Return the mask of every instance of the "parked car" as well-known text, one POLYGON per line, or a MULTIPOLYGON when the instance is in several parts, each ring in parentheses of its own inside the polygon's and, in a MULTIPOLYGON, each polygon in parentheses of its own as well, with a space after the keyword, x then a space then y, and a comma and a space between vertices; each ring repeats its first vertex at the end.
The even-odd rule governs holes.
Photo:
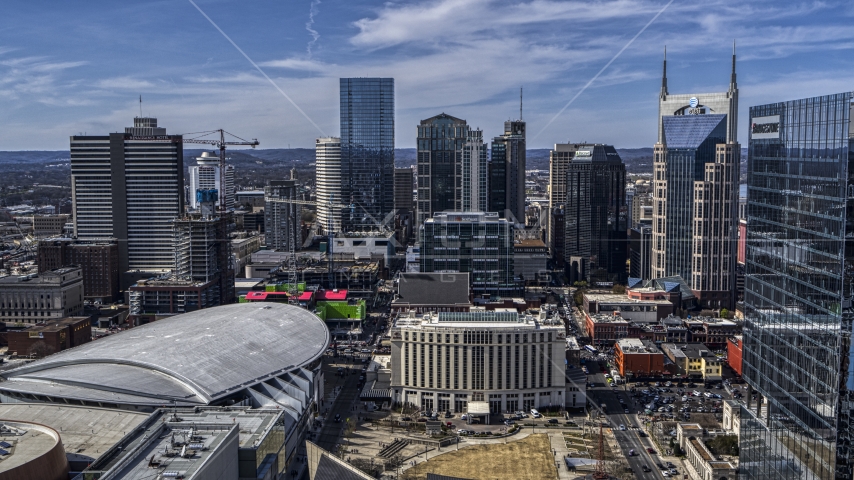
POLYGON ((543 416, 535 409, 531 409, 530 413, 533 418, 540 418, 543 416))

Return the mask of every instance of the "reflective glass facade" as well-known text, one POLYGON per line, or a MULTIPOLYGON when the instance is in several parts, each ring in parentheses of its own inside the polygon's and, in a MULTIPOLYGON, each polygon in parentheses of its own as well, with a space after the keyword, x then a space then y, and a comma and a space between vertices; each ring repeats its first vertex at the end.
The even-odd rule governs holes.
POLYGON ((510 297, 518 294, 518 287, 514 278, 514 228, 512 223, 505 219, 500 219, 497 213, 451 212, 437 213, 422 225, 420 233, 421 252, 420 261, 421 272, 470 272, 471 290, 476 296, 487 296, 510 297))
POLYGON ((463 162, 463 150, 468 132, 466 121, 443 113, 420 122, 417 140, 418 196, 418 223, 421 224, 436 212, 462 210, 463 162))
POLYGON ((662 251, 654 254, 653 277, 678 276, 691 281, 694 214, 694 182, 704 180, 705 163, 715 163, 715 146, 726 142, 726 114, 694 115, 666 116, 662 118, 664 140, 663 151, 656 150, 655 161, 655 180, 664 184, 663 188, 656 185, 654 215, 662 217, 654 218, 654 232, 659 234, 655 240, 662 251))
POLYGON ((576 281, 626 283, 627 235, 625 192, 626 177, 625 166, 612 145, 592 145, 578 150, 566 169, 565 227, 565 256, 570 283, 576 281))
POLYGON ((503 218, 507 218, 518 223, 525 223, 525 182, 526 160, 526 123, 521 120, 504 122, 504 134, 493 139, 491 146, 491 160, 489 168, 489 185, 490 189, 488 211, 497 212, 503 218))
POLYGON ((743 479, 852 479, 851 445, 854 372, 851 362, 852 292, 851 276, 854 269, 854 191, 851 112, 852 92, 752 107, 748 167, 748 185, 743 374, 752 391, 742 409, 740 440, 740 473, 743 479))
POLYGON ((342 198, 355 206, 342 221, 345 231, 368 230, 381 226, 394 208, 393 189, 394 155, 394 78, 341 78, 340 84, 341 167, 342 171, 342 198))

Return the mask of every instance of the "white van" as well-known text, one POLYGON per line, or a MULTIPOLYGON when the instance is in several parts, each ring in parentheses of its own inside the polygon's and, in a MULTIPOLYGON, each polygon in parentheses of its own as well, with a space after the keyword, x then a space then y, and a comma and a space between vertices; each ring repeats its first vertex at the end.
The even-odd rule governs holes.
POLYGON ((530 413, 533 418, 541 418, 542 415, 535 409, 531 409, 530 413))

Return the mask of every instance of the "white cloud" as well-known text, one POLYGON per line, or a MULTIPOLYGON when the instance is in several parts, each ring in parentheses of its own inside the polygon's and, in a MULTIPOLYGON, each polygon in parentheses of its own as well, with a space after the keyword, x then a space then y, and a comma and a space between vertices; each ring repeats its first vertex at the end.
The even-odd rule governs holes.
POLYGON ((308 59, 288 58, 287 59, 267 61, 259 63, 260 66, 265 67, 283 68, 287 69, 304 71, 319 72, 330 70, 329 69, 334 66, 317 61, 308 59))
POLYGON ((156 85, 149 81, 126 76, 114 77, 100 80, 94 84, 99 88, 109 89, 132 90, 140 90, 152 88, 156 85))

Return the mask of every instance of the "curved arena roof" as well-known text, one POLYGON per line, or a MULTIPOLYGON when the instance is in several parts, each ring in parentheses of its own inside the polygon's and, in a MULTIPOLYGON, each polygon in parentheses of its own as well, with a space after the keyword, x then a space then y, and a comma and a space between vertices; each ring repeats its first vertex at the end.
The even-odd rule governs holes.
POLYGON ((302 384, 300 380, 293 380, 288 376, 320 358, 330 342, 330 334, 324 322, 314 314, 298 307, 273 303, 243 303, 205 309, 172 317, 135 328, 59 353, 2 374, 7 381, 0 383, 0 395, 13 391, 18 398, 30 396, 48 397, 49 402, 63 399, 131 405, 205 405, 247 389, 254 389, 252 396, 273 397, 293 383, 302 384))

